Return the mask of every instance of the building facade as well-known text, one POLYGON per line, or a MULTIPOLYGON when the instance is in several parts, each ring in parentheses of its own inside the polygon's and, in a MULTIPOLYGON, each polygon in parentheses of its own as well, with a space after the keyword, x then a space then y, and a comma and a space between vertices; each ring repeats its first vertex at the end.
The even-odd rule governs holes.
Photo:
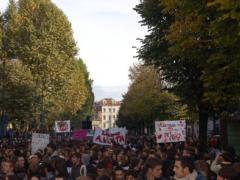
POLYGON ((104 129, 112 128, 116 127, 116 123, 118 115, 119 110, 121 105, 121 101, 115 101, 114 99, 110 98, 106 98, 94 103, 94 113, 92 123, 93 128, 97 128, 98 127, 104 129))

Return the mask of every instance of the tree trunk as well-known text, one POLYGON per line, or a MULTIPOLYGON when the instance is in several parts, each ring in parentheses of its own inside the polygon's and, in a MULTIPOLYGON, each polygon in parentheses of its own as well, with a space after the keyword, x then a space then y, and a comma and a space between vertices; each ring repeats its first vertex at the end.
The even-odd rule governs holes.
POLYGON ((221 142, 222 147, 226 147, 228 144, 228 140, 227 125, 227 116, 223 115, 222 117, 221 115, 220 124, 220 128, 221 142))
POLYGON ((205 107, 202 103, 199 107, 199 140, 200 142, 204 147, 207 143, 207 133, 208 117, 208 111, 206 107, 206 105, 205 107))

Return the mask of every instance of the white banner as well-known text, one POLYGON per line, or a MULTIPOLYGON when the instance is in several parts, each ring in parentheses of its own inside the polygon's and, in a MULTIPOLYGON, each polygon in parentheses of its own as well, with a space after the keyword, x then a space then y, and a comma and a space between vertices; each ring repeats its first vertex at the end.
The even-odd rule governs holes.
POLYGON ((32 133, 32 141, 31 146, 32 154, 36 153, 37 151, 37 150, 41 149, 44 150, 49 143, 49 134, 48 134, 32 133))
POLYGON ((185 141, 186 139, 186 124, 185 120, 180 120, 176 121, 156 121, 155 123, 155 127, 156 133, 155 131, 157 142, 157 143, 161 143, 178 142, 185 141))
POLYGON ((114 142, 118 144, 123 145, 125 144, 127 130, 124 128, 115 128, 107 130, 103 130, 99 128, 98 127, 95 131, 93 138, 93 142, 97 144, 104 145, 112 145, 113 141, 114 142))
POLYGON ((67 121, 55 121, 55 132, 60 133, 70 132, 71 127, 70 126, 70 120, 65 120, 67 121))

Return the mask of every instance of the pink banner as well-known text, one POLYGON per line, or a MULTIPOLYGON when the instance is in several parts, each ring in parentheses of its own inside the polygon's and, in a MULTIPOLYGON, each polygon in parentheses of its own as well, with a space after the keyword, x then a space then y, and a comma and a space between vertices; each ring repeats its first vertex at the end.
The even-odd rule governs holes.
POLYGON ((83 139, 87 138, 87 130, 77 130, 75 131, 74 132, 72 138, 75 139, 83 139))

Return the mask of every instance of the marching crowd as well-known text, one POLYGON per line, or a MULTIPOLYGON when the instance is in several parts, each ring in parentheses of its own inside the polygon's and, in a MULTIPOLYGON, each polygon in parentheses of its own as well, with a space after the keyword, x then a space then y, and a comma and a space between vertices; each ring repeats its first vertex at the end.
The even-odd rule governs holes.
POLYGON ((39 149, 36 153, 31 154, 31 141, 24 138, 18 138, 1 140, 0 147, 0 159, 1 163, 0 180, 93 180, 166 180, 170 179, 181 180, 240 180, 240 162, 233 148, 229 147, 221 148, 216 143, 210 144, 206 147, 201 146, 198 142, 190 139, 185 142, 177 143, 157 144, 154 137, 146 136, 129 136, 125 145, 121 146, 115 143, 111 146, 103 146, 95 144, 90 140, 79 141, 75 141, 67 139, 61 141, 54 139, 50 142, 44 150, 39 149))

